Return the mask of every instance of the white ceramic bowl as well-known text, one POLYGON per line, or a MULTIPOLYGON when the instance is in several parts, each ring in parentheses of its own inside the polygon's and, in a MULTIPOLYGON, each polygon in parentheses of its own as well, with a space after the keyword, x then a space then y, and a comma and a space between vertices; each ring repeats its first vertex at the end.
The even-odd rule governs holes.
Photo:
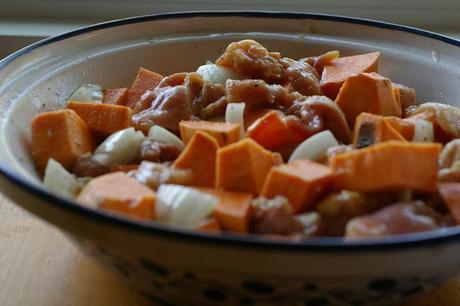
POLYGON ((63 231, 88 254, 117 271, 160 305, 302 305, 313 306, 336 305, 386 305, 427 289, 457 274, 460 269, 460 228, 455 228, 379 240, 345 243, 341 239, 321 238, 299 242, 270 240, 262 237, 229 235, 216 236, 167 228, 158 224, 137 222, 90 209, 48 193, 41 187, 29 154, 29 122, 36 113, 63 107, 66 97, 82 83, 93 82, 109 87, 126 86, 132 81, 139 65, 164 74, 193 70, 207 59, 215 59, 230 41, 245 38, 255 38, 271 49, 295 58, 318 54, 333 49, 339 49, 343 55, 378 50, 382 52, 381 72, 393 80, 416 88, 420 101, 433 100, 449 103, 460 103, 460 42, 446 37, 412 28, 366 20, 324 15, 248 12, 218 12, 157 15, 121 20, 88 27, 42 41, 21 50, 0 62, 0 185, 2 192, 19 205, 51 223, 63 231))

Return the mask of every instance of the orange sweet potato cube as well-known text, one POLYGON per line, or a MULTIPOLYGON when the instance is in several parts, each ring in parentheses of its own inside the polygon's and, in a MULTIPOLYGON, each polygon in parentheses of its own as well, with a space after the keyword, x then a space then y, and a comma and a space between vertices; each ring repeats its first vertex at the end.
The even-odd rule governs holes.
POLYGON ((343 57, 332 60, 328 65, 324 66, 321 78, 321 87, 326 96, 332 99, 335 99, 340 89, 346 80, 351 76, 365 72, 378 72, 380 52, 372 52, 372 53, 343 57))
POLYGON ((263 187, 262 196, 267 198, 271 198, 278 195, 285 196, 289 201, 295 213, 310 210, 316 201, 332 187, 332 181, 334 177, 329 167, 307 160, 298 160, 287 164, 271 168, 263 187))
POLYGON ((163 78, 163 76, 157 73, 151 71, 142 67, 141 67, 138 72, 134 81, 131 87, 128 91, 128 94, 125 103, 126 106, 133 108, 147 90, 152 90, 157 87, 157 86, 163 78))
POLYGON ((384 142, 358 150, 355 150, 334 156, 330 158, 329 163, 333 172, 337 174, 337 178, 333 181, 336 189, 345 189, 362 192, 393 191, 408 189, 413 189, 424 192, 432 192, 436 190, 437 175, 438 169, 438 159, 441 148, 441 144, 435 143, 414 143, 395 141, 384 142))
POLYGON ((360 73, 362 74, 352 76, 347 79, 341 88, 335 101, 344 113, 348 123, 351 127, 354 125, 356 117, 363 112, 387 116, 396 116, 400 117, 402 113, 399 101, 395 98, 392 86, 391 80, 383 77, 375 73, 360 73))
POLYGON ((414 135, 415 129, 415 124, 398 117, 392 116, 385 116, 387 117, 383 117, 383 120, 393 127, 397 132, 407 140, 410 141, 412 140, 414 135))
POLYGON ((126 173, 120 172, 116 172, 104 175, 93 179, 85 186, 77 197, 77 201, 86 205, 103 208, 109 210, 126 215, 146 219, 154 219, 155 215, 156 195, 154 191, 130 177, 126 173))
POLYGON ((249 225, 252 211, 251 206, 253 195, 249 193, 235 192, 204 188, 200 191, 210 193, 219 199, 219 204, 214 208, 213 215, 221 225, 222 229, 237 232, 245 233, 249 232, 249 225))
MULTIPOLYGON (((392 140, 402 141, 406 141, 405 138, 384 118, 391 118, 389 117, 385 117, 368 113, 361 113, 356 119, 355 123, 353 145, 357 148, 361 148, 365 147, 381 142, 392 140)), ((403 119, 397 118, 401 120, 403 119)))
POLYGON ((199 121, 195 120, 193 121, 181 121, 179 124, 180 129, 181 137, 185 144, 187 144, 193 136, 196 131, 201 131, 206 133, 214 137, 217 141, 221 147, 225 146, 229 144, 237 142, 240 138, 240 128, 238 123, 230 122, 225 122, 199 121))
POLYGON ((219 149, 217 154, 216 173, 216 187, 229 191, 248 192, 255 195, 259 195, 262 189, 265 178, 269 170, 275 161, 271 152, 265 149, 250 138, 246 138, 238 142, 219 149))
POLYGON ((214 187, 215 182, 216 157, 219 146, 215 138, 201 131, 197 131, 185 148, 176 160, 173 165, 175 168, 184 169, 190 169, 193 174, 193 186, 210 187, 214 187))
POLYGON ((120 105, 97 103, 91 103, 72 101, 68 101, 67 108, 74 110, 87 125, 90 128, 105 135, 108 135, 131 126, 132 111, 130 107, 120 105))
POLYGON ((111 89, 104 89, 103 92, 103 99, 102 103, 108 104, 123 105, 124 105, 128 96, 128 88, 115 88, 111 89))
POLYGON ((31 124, 32 136, 32 155, 40 172, 44 171, 47 164, 48 160, 52 158, 62 164, 66 169, 71 169, 79 156, 88 152, 92 152, 95 148, 95 140, 90 130, 84 121, 72 110, 60 110, 38 114, 34 117, 31 124))

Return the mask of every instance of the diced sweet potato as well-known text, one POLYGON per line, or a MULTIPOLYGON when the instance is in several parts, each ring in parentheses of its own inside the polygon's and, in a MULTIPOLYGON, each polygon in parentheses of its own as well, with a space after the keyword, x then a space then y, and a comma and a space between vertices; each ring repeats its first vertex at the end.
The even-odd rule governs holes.
POLYGON ((340 89, 348 77, 365 72, 378 72, 380 52, 374 52, 372 53, 364 54, 339 58, 332 60, 330 64, 324 66, 321 79, 321 87, 326 96, 332 99, 335 99, 340 89))
POLYGON ((91 180, 82 190, 78 196, 77 201, 83 204, 106 209, 119 213, 135 217, 146 219, 155 219, 155 214, 156 194, 148 187, 139 183, 134 179, 122 172, 116 172, 100 176, 91 180))
POLYGON ((253 197, 252 194, 248 193, 233 192, 204 188, 199 190, 209 193, 219 198, 219 203, 215 208, 212 215, 217 219, 222 228, 222 229, 237 232, 245 233, 249 232, 249 224, 251 216, 251 201, 253 197))
POLYGON ((284 196, 288 199, 295 213, 310 210, 315 202, 330 189, 333 177, 332 171, 327 166, 307 160, 298 160, 287 164, 271 168, 264 185, 262 192, 262 196, 269 198, 279 195, 284 196))
POLYGON ((448 208, 456 224, 460 226, 460 183, 456 182, 439 182, 438 185, 438 190, 441 196, 448 208))
POLYGON ((142 67, 141 67, 138 72, 136 77, 131 87, 128 91, 128 95, 126 100, 125 105, 133 108, 147 90, 153 90, 160 82, 163 78, 163 76, 157 73, 151 71, 142 67))
POLYGON ((67 105, 68 108, 74 110, 79 116, 88 126, 90 128, 105 135, 108 135, 131 126, 131 122, 132 112, 131 108, 125 106, 108 104, 98 103, 90 103, 73 101, 69 101, 67 105))
POLYGON ((214 187, 215 183, 216 156, 219 146, 215 138, 206 133, 201 131, 196 131, 184 150, 182 152, 173 164, 174 167, 180 169, 190 169, 193 173, 193 186, 214 187))
POLYGON ((102 103, 108 104, 123 105, 124 105, 128 96, 128 88, 116 88, 112 89, 104 89, 103 92, 103 99, 102 103))
POLYGON ((436 185, 438 166, 438 158, 441 148, 441 144, 431 143, 413 143, 394 141, 389 141, 365 148, 337 155, 331 157, 329 162, 333 172, 338 175, 335 181, 335 187, 338 189, 344 189, 363 192, 384 191, 391 191, 407 189, 413 189, 424 192, 432 192, 436 190, 436 185))
POLYGON ((347 79, 341 88, 337 97, 336 102, 343 111, 350 126, 354 125, 355 119, 360 113, 365 112, 386 116, 396 116, 401 117, 401 106, 395 98, 393 92, 391 80, 383 77, 375 73, 360 73, 362 74, 352 76, 347 79))
POLYGON ((253 139, 265 148, 271 150, 275 150, 283 146, 290 145, 296 145, 303 141, 306 137, 305 135, 289 127, 283 119, 281 113, 273 110, 257 120, 247 129, 247 136, 253 139))
POLYGON ((269 170, 273 165, 274 160, 271 152, 265 149, 250 138, 246 138, 238 142, 219 149, 217 154, 216 173, 216 187, 229 191, 248 192, 254 195, 259 195, 262 189, 265 178, 269 170))
POLYGON ((43 172, 49 159, 51 158, 59 162, 67 169, 71 169, 80 155, 88 152, 92 152, 95 148, 95 140, 90 130, 84 121, 72 110, 61 110, 57 111, 49 112, 39 114, 34 117, 31 124, 32 136, 32 155, 39 171, 43 172))
POLYGON ((238 123, 228 122, 199 121, 181 121, 179 124, 180 129, 181 137, 186 145, 191 139, 196 131, 201 131, 206 133, 214 137, 220 146, 225 146, 229 144, 237 142, 240 138, 240 128, 238 123))
POLYGON ((404 137, 391 125, 381 116, 368 113, 361 113, 356 119, 354 130, 354 134, 353 145, 358 148, 362 148, 381 142, 392 140, 405 141, 404 137))
POLYGON ((256 108, 252 109, 245 109, 244 116, 244 127, 246 131, 255 121, 264 116, 268 113, 272 111, 271 109, 261 108, 256 108))
POLYGON ((398 117, 392 116, 385 116, 387 117, 383 117, 383 120, 390 125, 402 136, 407 140, 410 141, 413 139, 414 134, 415 130, 415 126, 414 123, 404 120, 398 117))

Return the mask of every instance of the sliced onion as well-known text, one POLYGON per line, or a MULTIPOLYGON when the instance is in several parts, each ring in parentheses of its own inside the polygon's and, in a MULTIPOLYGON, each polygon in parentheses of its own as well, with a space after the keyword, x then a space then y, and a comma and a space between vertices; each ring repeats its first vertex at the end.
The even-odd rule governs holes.
POLYGON ((228 68, 210 63, 212 64, 206 64, 199 67, 196 72, 206 81, 212 83, 225 85, 226 80, 231 79, 239 80, 241 79, 245 79, 245 77, 228 68))
POLYGON ((289 163, 290 162, 301 159, 308 159, 314 161, 319 161, 327 156, 327 150, 331 147, 338 146, 339 144, 337 140, 334 136, 329 130, 325 130, 314 135, 310 137, 304 141, 294 150, 289 159, 289 163))
POLYGON ((173 145, 174 146, 181 150, 183 150, 185 146, 185 145, 181 139, 174 134, 169 131, 161 126, 156 125, 154 126, 153 126, 149 129, 148 138, 161 142, 173 145))
POLYGON ((225 117, 225 122, 230 122, 239 123, 240 125, 240 138, 243 138, 245 134, 244 127, 244 117, 245 103, 229 103, 226 108, 225 117))
POLYGON ((103 92, 101 86, 96 84, 83 84, 70 96, 68 100, 70 101, 89 102, 93 102, 99 103, 97 102, 102 102, 103 98, 103 92))
POLYGON ((429 121, 424 119, 412 118, 408 118, 404 120, 411 122, 415 125, 413 139, 412 137, 412 142, 433 142, 434 140, 434 133, 433 124, 429 121))
POLYGON ((198 227, 200 223, 210 215, 214 208, 219 202, 218 198, 210 194, 202 192, 192 188, 179 185, 165 184, 161 184, 157 192, 156 216, 158 220, 163 221, 170 224, 189 229, 194 229, 198 227))
POLYGON ((134 160, 139 155, 139 146, 144 138, 143 132, 137 131, 137 133, 133 127, 118 131, 111 135, 102 143, 96 149, 93 156, 94 160, 105 166, 111 166, 121 164, 126 164, 134 160))
POLYGON ((53 159, 49 159, 45 170, 45 174, 43 182, 45 188, 52 192, 67 198, 73 199, 76 195, 80 189, 81 185, 76 176, 69 172, 58 162, 53 159))

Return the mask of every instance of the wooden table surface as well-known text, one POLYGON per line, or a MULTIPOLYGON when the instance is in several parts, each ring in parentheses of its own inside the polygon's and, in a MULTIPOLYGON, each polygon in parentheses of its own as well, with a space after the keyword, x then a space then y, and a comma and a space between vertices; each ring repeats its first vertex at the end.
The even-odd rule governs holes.
MULTIPOLYGON (((143 306, 152 304, 109 272, 104 270, 89 258, 79 252, 57 229, 27 213, 11 203, 0 194, 0 306, 102 306, 143 306)), ((451 306, 460 305, 460 277, 425 296, 419 298, 403 306, 451 306)))

